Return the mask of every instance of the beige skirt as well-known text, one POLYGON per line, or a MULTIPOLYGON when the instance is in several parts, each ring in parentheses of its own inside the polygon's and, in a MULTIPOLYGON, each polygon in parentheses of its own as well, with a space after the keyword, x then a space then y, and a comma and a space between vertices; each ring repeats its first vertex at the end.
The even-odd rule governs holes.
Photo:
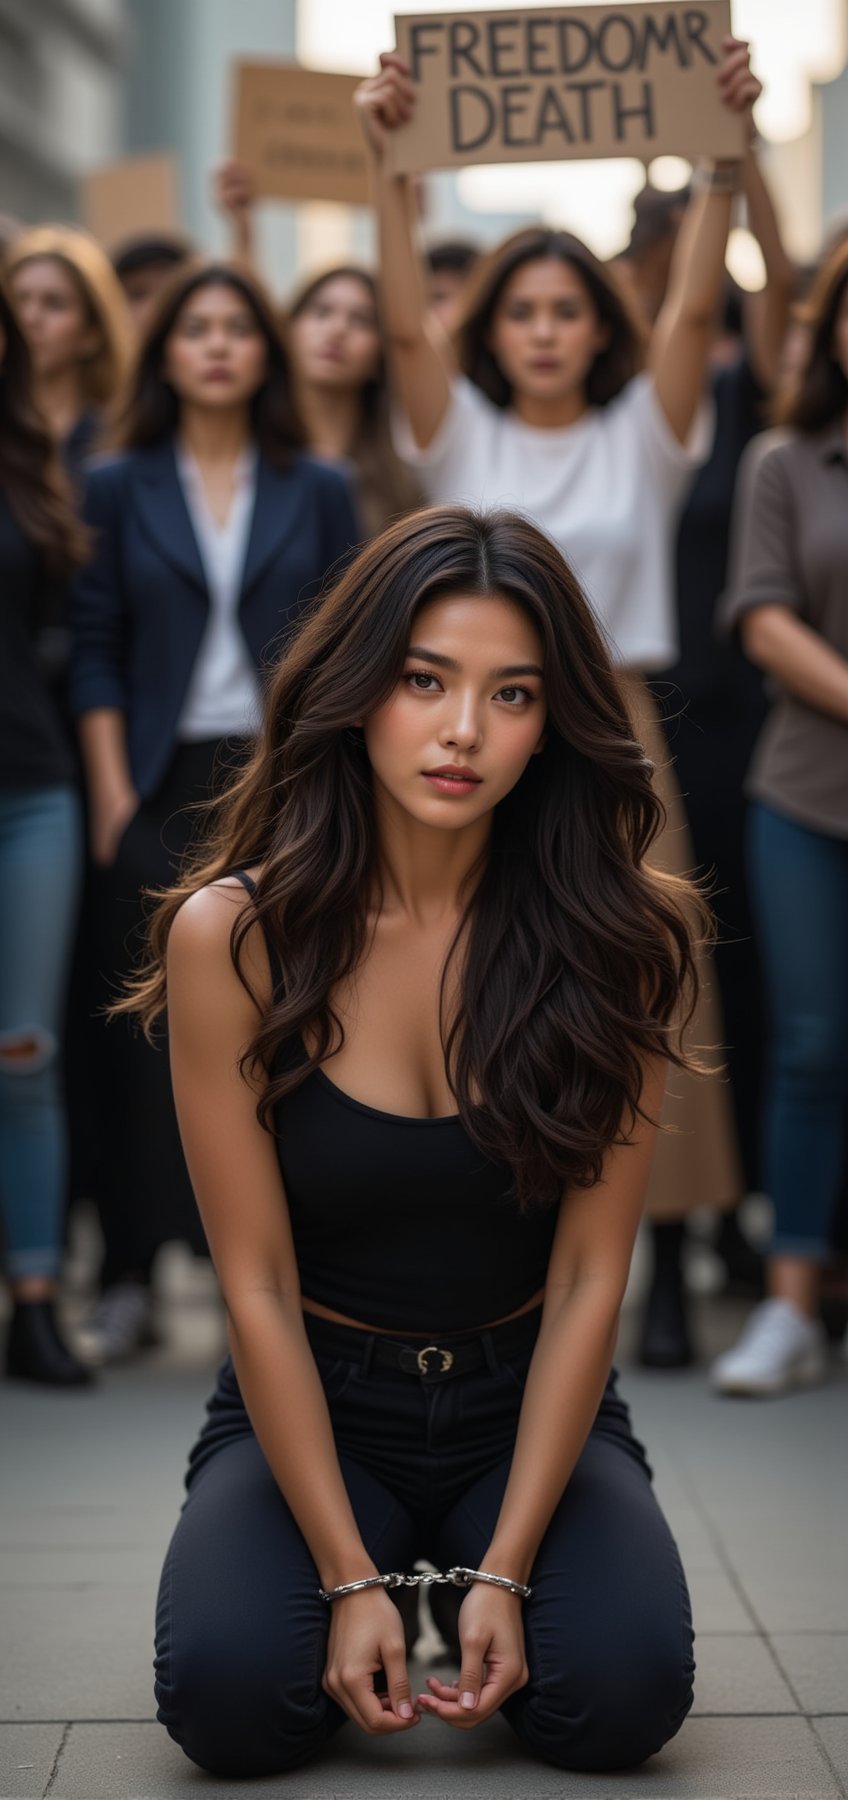
MULTIPOLYGON (((677 1219, 699 1206, 726 1210, 744 1193, 744 1181, 723 1054, 723 1025, 712 958, 706 949, 699 954, 700 998, 686 1038, 704 1067, 718 1072, 701 1076, 671 1067, 646 1203, 647 1217, 660 1220, 677 1219)), ((682 797, 653 697, 641 676, 618 672, 637 736, 655 766, 655 787, 666 808, 667 824, 652 847, 649 860, 656 868, 679 875, 691 874, 696 864, 682 797)))

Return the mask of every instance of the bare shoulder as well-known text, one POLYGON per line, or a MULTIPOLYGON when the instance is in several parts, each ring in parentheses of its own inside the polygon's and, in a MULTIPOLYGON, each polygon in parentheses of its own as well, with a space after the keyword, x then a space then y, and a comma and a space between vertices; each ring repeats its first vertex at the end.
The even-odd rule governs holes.
MULTIPOLYGON (((244 989, 233 965, 231 949, 233 928, 250 905, 251 896, 236 877, 224 877, 197 890, 181 905, 173 920, 168 937, 168 974, 202 972, 218 988, 236 983, 243 995, 244 989)), ((240 954, 241 968, 260 1004, 269 999, 270 981, 267 956, 259 927, 253 927, 247 932, 240 954)))
POLYGON ((172 921, 169 937, 169 950, 188 956, 198 953, 205 954, 228 949, 234 924, 249 902, 249 896, 242 884, 234 877, 225 877, 196 890, 181 906, 172 921))

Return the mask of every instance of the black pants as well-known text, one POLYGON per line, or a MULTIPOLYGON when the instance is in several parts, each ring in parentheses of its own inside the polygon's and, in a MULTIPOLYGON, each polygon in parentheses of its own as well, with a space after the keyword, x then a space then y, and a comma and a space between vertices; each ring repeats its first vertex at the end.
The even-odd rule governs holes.
MULTIPOLYGON (((346 1720, 321 1687, 330 1619, 313 1560, 256 1441, 228 1358, 189 1464, 188 1496, 165 1562, 157 1612, 156 1681, 159 1718, 191 1759, 212 1773, 232 1777, 282 1773, 312 1758, 346 1720)), ((678 1552, 652 1491, 650 1471, 611 1376, 591 1434, 539 1551, 524 1612, 529 1681, 502 1709, 524 1746, 536 1757, 570 1770, 607 1770, 639 1764, 675 1736, 691 1706, 694 1666, 689 1598, 678 1552)), ((381 1571, 409 1571, 417 1558, 427 1558, 440 1568, 481 1564, 503 1497, 538 1314, 525 1321, 482 1334, 485 1365, 469 1374, 422 1377, 373 1366, 374 1336, 307 1318, 307 1327, 329 1404, 342 1470, 366 1549, 381 1571)))
MULTIPOLYGON (((154 1048, 146 1041, 135 1022, 121 1017, 100 1027, 97 1080, 102 1100, 102 1142, 97 1181, 97 1200, 105 1243, 104 1286, 123 1279, 147 1280, 155 1253, 162 1243, 180 1238, 202 1254, 206 1246, 181 1147, 171 1089, 165 1027, 159 1024, 154 1048)), ((192 838, 203 829, 203 805, 244 754, 243 745, 215 742, 179 745, 164 783, 153 797, 142 802, 123 835, 112 867, 100 873, 99 948, 103 1000, 111 1000, 144 954, 144 931, 150 908, 142 890, 171 885, 192 838)))

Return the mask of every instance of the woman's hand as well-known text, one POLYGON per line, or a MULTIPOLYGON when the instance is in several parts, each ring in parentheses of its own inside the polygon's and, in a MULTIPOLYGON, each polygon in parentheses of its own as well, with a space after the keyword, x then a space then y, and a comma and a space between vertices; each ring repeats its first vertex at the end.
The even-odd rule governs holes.
POLYGON ((252 251, 252 212, 256 197, 254 174, 246 166, 232 159, 227 159, 215 166, 212 177, 212 194, 213 202, 218 210, 228 216, 231 223, 235 253, 249 258, 252 251))
POLYGON ((510 1695, 525 1685, 529 1677, 525 1653, 521 1598, 483 1583, 474 1583, 459 1611, 459 1634, 462 1653, 461 1673, 455 1683, 447 1684, 432 1676, 427 1679, 429 1693, 418 1695, 417 1702, 422 1710, 458 1728, 468 1730, 491 1718, 510 1695))
MULTIPOLYGON (((754 105, 762 93, 762 84, 750 69, 750 44, 729 34, 722 41, 724 60, 718 70, 716 77, 721 97, 725 105, 733 112, 750 115, 754 105)), ((750 118, 750 127, 753 134, 753 120, 750 118)))
POLYGON ((401 1615, 384 1590, 361 1591, 332 1602, 332 1616, 323 1688, 361 1729, 370 1734, 385 1734, 405 1731, 418 1724, 420 1716, 412 1702, 401 1615), (382 1669, 388 1693, 375 1692, 374 1676, 382 1669))
POLYGON ((139 807, 139 797, 131 787, 91 802, 90 841, 92 860, 99 867, 111 867, 114 862, 122 836, 139 807))
POLYGON ((382 161, 389 132, 408 121, 412 117, 416 97, 408 63, 396 51, 380 55, 380 75, 365 80, 355 89, 354 102, 368 147, 377 163, 382 161))
POLYGON ((217 164, 213 171, 212 182, 213 201, 218 209, 236 218, 248 211, 255 201, 255 186, 253 174, 246 166, 232 159, 227 159, 217 164))

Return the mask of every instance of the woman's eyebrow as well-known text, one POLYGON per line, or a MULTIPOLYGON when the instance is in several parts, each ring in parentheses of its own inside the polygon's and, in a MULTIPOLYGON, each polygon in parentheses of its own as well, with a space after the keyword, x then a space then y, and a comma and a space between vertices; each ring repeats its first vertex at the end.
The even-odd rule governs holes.
MULTIPOLYGON (((461 673, 461 666, 456 660, 418 645, 409 645, 407 652, 407 656, 420 658, 452 672, 461 673)), ((491 679, 503 679, 521 676, 536 676, 543 679, 543 670, 539 665, 531 663, 499 667, 488 672, 491 679)))

